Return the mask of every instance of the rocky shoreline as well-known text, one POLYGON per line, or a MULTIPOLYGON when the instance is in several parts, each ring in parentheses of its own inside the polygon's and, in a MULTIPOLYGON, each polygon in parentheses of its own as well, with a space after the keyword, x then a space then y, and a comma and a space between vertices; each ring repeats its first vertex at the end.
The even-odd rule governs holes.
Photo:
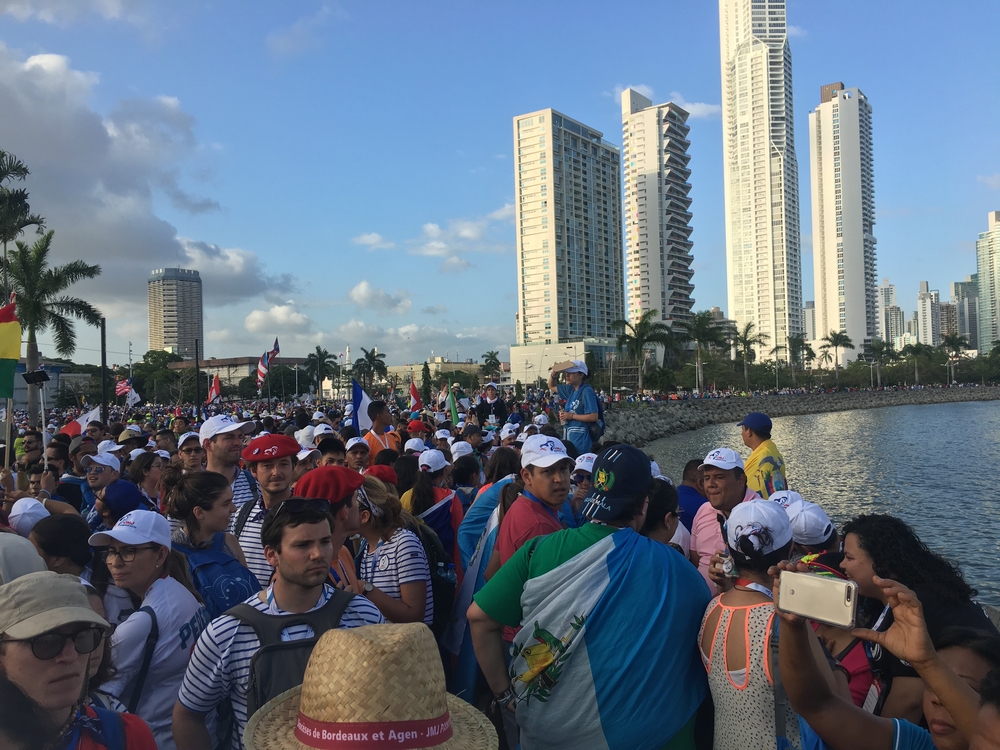
POLYGON ((878 408, 891 406, 931 404, 951 402, 1000 400, 1000 387, 964 387, 960 388, 935 388, 899 391, 876 391, 775 395, 664 402, 627 405, 607 411, 604 440, 623 442, 641 447, 651 441, 714 424, 739 422, 749 411, 762 411, 773 417, 878 408))

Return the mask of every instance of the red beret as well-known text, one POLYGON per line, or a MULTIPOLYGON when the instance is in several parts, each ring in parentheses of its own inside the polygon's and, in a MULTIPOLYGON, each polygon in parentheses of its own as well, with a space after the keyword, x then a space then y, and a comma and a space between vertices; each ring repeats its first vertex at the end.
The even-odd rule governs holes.
POLYGON ((256 437, 242 450, 241 457, 245 462, 252 463, 274 460, 285 457, 296 456, 301 449, 295 438, 282 434, 268 434, 256 437))
POLYGON ((366 474, 389 484, 396 485, 398 481, 398 477, 395 471, 392 467, 385 465, 376 465, 368 468, 366 474))
POLYGON ((345 467, 337 466, 324 466, 308 471, 296 484, 294 493, 298 496, 313 499, 325 499, 333 504, 338 503, 348 498, 364 484, 364 477, 359 473, 345 467))
POLYGON ((411 433, 424 432, 428 432, 428 429, 424 422, 418 419, 414 419, 409 422, 407 426, 407 431, 411 433))

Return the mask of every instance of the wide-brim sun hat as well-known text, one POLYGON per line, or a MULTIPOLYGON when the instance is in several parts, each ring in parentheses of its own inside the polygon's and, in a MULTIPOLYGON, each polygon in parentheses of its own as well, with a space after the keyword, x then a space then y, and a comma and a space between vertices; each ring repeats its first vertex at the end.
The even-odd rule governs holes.
POLYGON ((329 736, 339 732, 369 735, 367 746, 374 749, 400 747, 445 750, 498 750, 497 733, 485 715, 463 700, 446 692, 445 680, 438 649, 430 630, 421 623, 375 625, 349 629, 340 628, 327 631, 313 649, 302 685, 280 694, 256 711, 246 724, 243 739, 246 750, 311 750, 330 746, 329 736), (383 740, 371 740, 372 733, 384 733, 383 740), (416 732, 415 739, 400 743, 411 732, 416 732), (402 737, 390 739, 390 732, 402 737))

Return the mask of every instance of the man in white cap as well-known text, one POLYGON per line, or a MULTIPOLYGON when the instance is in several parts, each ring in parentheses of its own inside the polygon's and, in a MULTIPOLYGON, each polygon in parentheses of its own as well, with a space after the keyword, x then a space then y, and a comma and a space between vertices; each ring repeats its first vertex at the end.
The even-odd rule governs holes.
POLYGON ((178 449, 177 454, 179 458, 181 466, 185 472, 190 473, 196 472, 204 470, 204 458, 205 452, 200 440, 199 433, 195 432, 187 432, 180 436, 178 440, 178 449))
POLYGON ((501 447, 513 447, 513 446, 518 434, 518 429, 516 425, 508 423, 501 428, 499 435, 501 447))
POLYGON ((236 422, 226 415, 217 415, 206 420, 199 432, 199 439, 206 453, 206 470, 219 473, 231 480, 234 497, 234 504, 239 508, 248 502, 254 502, 259 494, 256 483, 248 470, 239 468, 240 457, 244 446, 244 437, 254 431, 254 422, 236 422))
MULTIPOLYGON (((707 455, 699 468, 703 471, 705 492, 708 502, 701 506, 692 521, 691 538, 691 556, 697 556, 699 569, 714 594, 718 592, 717 582, 709 575, 710 564, 713 556, 726 549, 721 532, 720 516, 724 521, 738 504, 760 497, 748 488, 742 457, 731 449, 718 447, 707 455)), ((722 571, 715 571, 718 576, 722 571)))
POLYGON ((347 466, 352 469, 363 474, 369 465, 370 455, 370 450, 368 442, 364 438, 358 437, 353 437, 346 443, 346 452, 347 466))
POLYGON ((452 437, 450 431, 445 429, 439 429, 434 434, 434 439, 435 447, 439 450, 444 450, 449 449, 450 445, 449 439, 452 437))
POLYGON ((588 367, 583 360, 572 360, 566 363, 557 363, 550 374, 548 384, 550 391, 559 398, 562 404, 559 414, 560 421, 563 426, 563 439, 575 446, 578 454, 591 452, 592 442, 590 426, 599 421, 599 407, 596 393, 586 380, 589 375, 588 367), (557 377, 562 372, 565 383, 557 386, 557 377))

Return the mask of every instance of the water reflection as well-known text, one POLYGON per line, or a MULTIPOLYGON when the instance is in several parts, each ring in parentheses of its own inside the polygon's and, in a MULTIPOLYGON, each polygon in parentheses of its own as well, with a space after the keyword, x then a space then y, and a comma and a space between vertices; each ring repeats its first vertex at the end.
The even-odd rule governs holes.
MULTIPOLYGON (((790 488, 800 492, 806 499, 821 504, 838 526, 855 515, 867 512, 889 513, 907 520, 929 547, 959 562, 968 580, 980 591, 980 600, 1000 607, 1000 504, 995 502, 996 467, 1000 467, 1000 402, 974 402, 915 406, 905 406, 774 419, 773 437, 787 461, 790 488)), ((650 443, 645 450, 656 459, 664 473, 679 483, 686 460, 705 456, 713 447, 726 446, 748 455, 736 425, 717 425, 650 443)))

